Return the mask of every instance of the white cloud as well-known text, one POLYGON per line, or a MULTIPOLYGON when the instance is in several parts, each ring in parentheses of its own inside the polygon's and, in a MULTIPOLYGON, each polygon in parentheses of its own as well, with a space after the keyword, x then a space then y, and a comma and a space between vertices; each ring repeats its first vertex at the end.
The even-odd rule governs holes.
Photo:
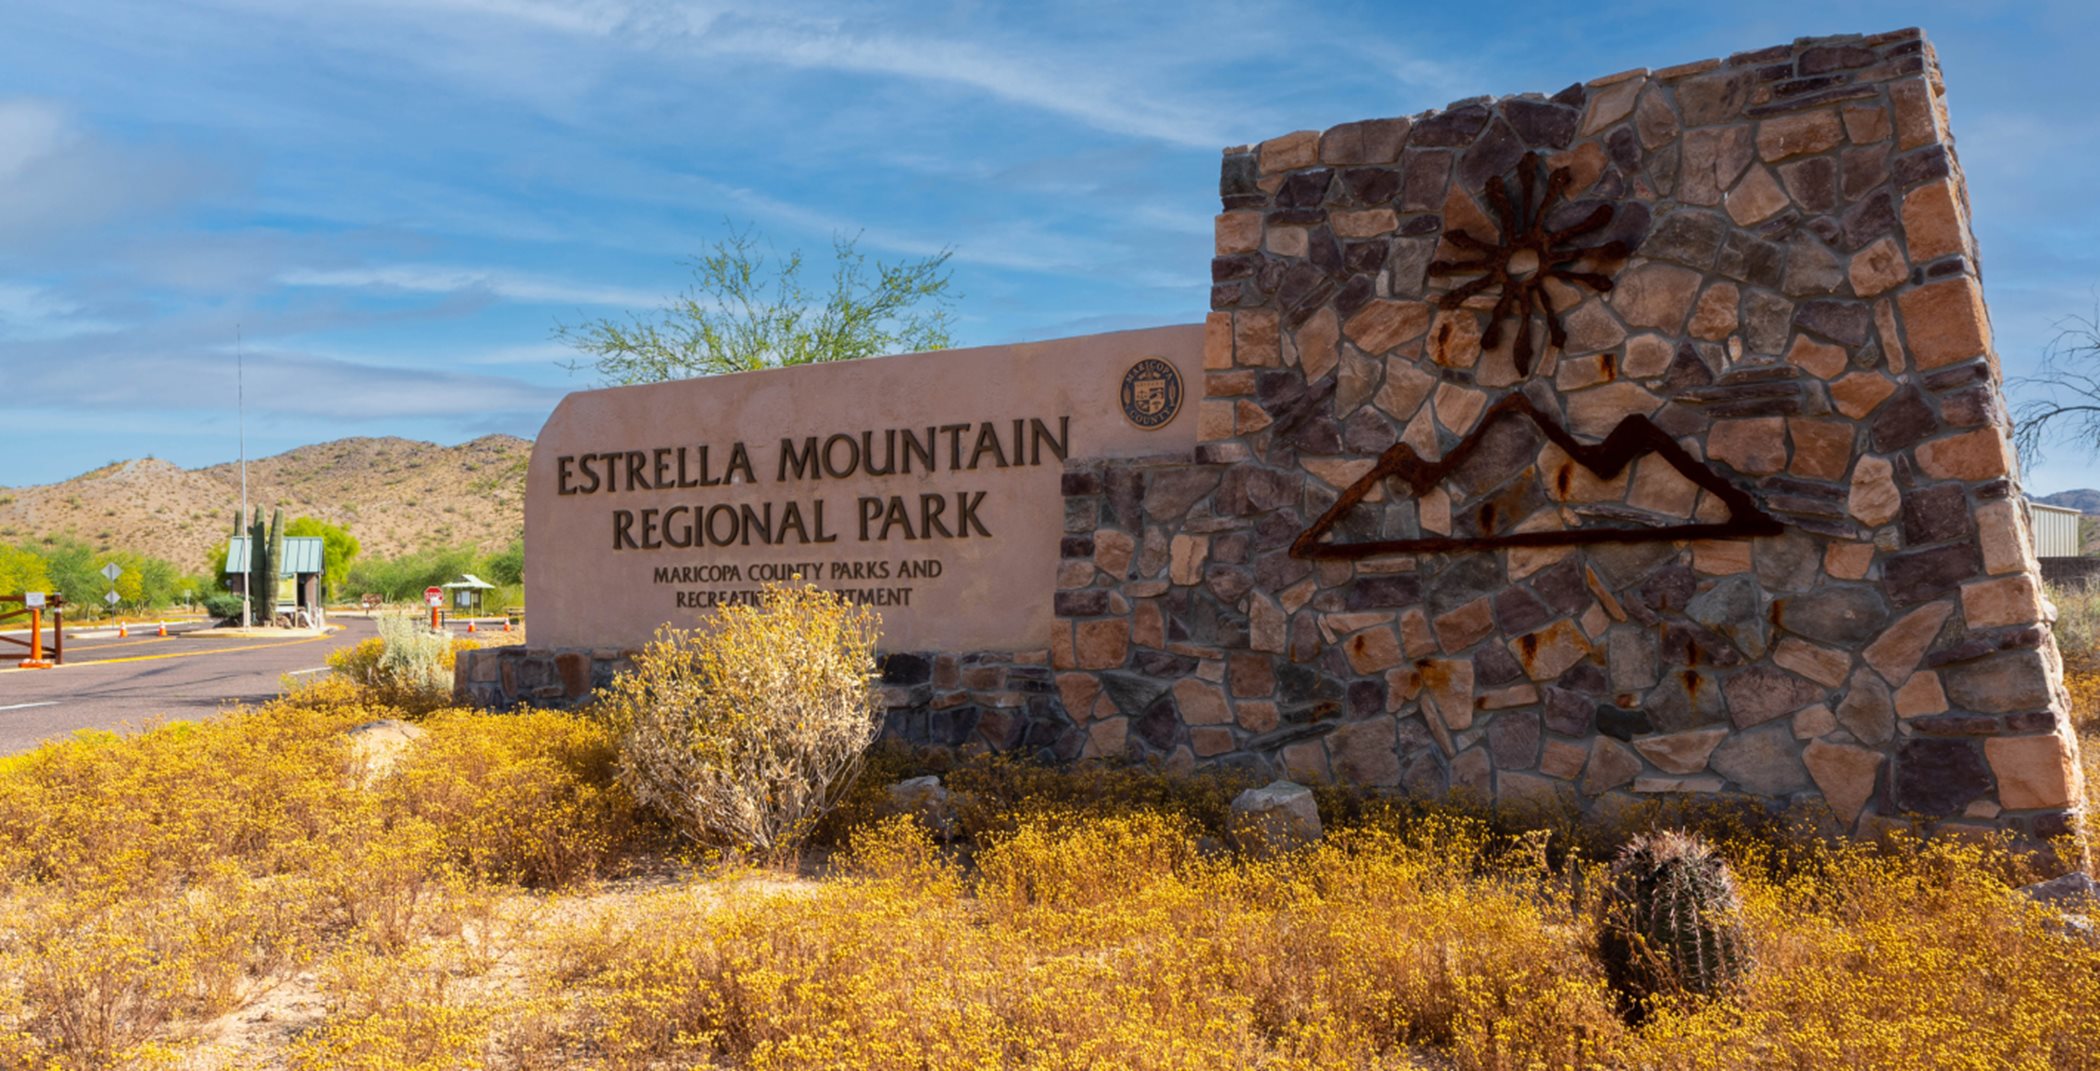
MULTIPOLYGON (((468 410, 496 413, 547 413, 566 391, 506 376, 448 370, 449 359, 438 353, 420 368, 263 345, 246 348, 241 359, 250 414, 357 421, 451 417, 468 410)), ((10 381, 28 397, 64 398, 75 411, 203 412, 227 410, 237 373, 231 349, 185 347, 159 352, 112 350, 70 351, 71 360, 24 360, 9 370, 10 381)))
POLYGON ((0 98, 0 179, 23 171, 32 162, 54 153, 76 137, 58 109, 46 103, 25 98, 0 98))
POLYGON ((548 0, 413 0, 395 7, 454 10, 471 14, 492 15, 566 33, 600 35, 608 33, 628 17, 628 6, 624 4, 600 2, 565 3, 548 0))
POLYGON ((478 366, 525 366, 532 367, 562 364, 578 358, 579 354, 575 348, 562 342, 546 342, 492 347, 455 354, 449 361, 455 365, 478 366))
POLYGON ((1195 148, 1214 148, 1229 140, 1226 118, 1212 105, 1187 101, 1131 80, 1129 67, 1118 73, 1107 64, 1054 60, 1052 49, 1001 49, 973 41, 938 37, 910 37, 889 33, 858 33, 826 20, 773 19, 714 19, 692 39, 701 51, 752 58, 790 66, 899 77, 955 85, 1111 132, 1195 148))
MULTIPOLYGON (((781 3, 677 4, 640 0, 600 0, 571 4, 537 0, 372 0, 352 8, 377 9, 454 39, 464 22, 595 40, 634 54, 678 49, 698 56, 744 59, 783 67, 889 77, 950 85, 1112 133, 1205 150, 1226 144, 1247 117, 1245 108, 1226 104, 1215 95, 1174 87, 1156 43, 1097 39, 1076 44, 1051 38, 1019 39, 989 31, 974 37, 900 31, 922 13, 915 8, 873 9, 859 22, 835 15, 794 13, 781 3)), ((532 81, 518 81, 515 71, 478 69, 470 56, 452 56, 452 70, 553 107, 532 81)), ((366 37, 367 44, 419 56, 434 42, 424 35, 394 35, 389 39, 366 37)), ((1214 14, 1195 15, 1204 30, 1216 32, 1214 14)), ((371 28, 340 20, 352 32, 364 35, 371 28)), ((275 4, 255 9, 281 16, 285 9, 275 4)), ((542 76, 566 80, 569 72, 557 69, 542 76)), ((237 7, 254 7, 254 0, 230 0, 237 7)))
MULTIPOLYGON (((955 262, 1011 270, 1078 275, 1098 275, 1105 265, 1129 259, 1131 249, 1111 237, 1090 237, 1086 228, 1048 224, 1022 215, 966 227, 952 243, 939 243, 919 235, 883 226, 864 226, 844 216, 786 201, 751 189, 719 183, 700 176, 680 176, 715 199, 732 202, 741 210, 803 231, 859 238, 861 247, 924 258, 948 249, 955 262)), ((1208 217, 1200 217, 1202 225, 1165 226, 1173 217, 1140 212, 1130 217, 1147 225, 1207 237, 1212 229, 1208 217)), ((1202 263, 1208 264, 1208 252, 1201 252, 1202 263)))
POLYGON ((278 281, 289 286, 387 290, 434 294, 481 293, 511 301, 530 303, 610 306, 631 308, 659 306, 667 295, 630 289, 594 285, 494 269, 405 264, 392 266, 342 269, 299 269, 280 274, 278 281))
POLYGON ((81 130, 62 108, 36 98, 0 98, 0 248, 25 245, 32 239, 55 238, 66 244, 77 244, 86 230, 190 199, 205 185, 210 170, 179 154, 109 144, 81 130))
POLYGON ((41 286, 0 281, 0 337, 14 340, 53 339, 91 332, 109 330, 115 325, 84 315, 80 304, 41 286))

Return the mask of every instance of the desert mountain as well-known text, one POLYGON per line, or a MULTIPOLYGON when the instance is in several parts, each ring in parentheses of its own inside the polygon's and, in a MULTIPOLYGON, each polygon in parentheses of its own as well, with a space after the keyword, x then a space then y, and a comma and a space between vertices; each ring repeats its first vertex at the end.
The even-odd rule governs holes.
MULTIPOLYGON (((364 556, 389 556, 434 545, 469 545, 485 550, 499 549, 521 533, 525 474, 532 445, 528 440, 498 434, 450 447, 399 438, 350 438, 303 447, 248 463, 249 502, 266 508, 282 506, 288 517, 312 516, 343 525, 362 541, 364 556)), ((56 484, 0 490, 0 542, 19 543, 50 536, 74 536, 100 549, 127 550, 168 560, 184 570, 202 570, 207 550, 229 533, 240 496, 240 466, 230 463, 189 470, 155 458, 118 462, 56 484)))
POLYGON ((2063 491, 2041 496, 2036 496, 2034 500, 2046 504, 2075 509, 2088 514, 2100 513, 2100 490, 2087 488, 2063 491))

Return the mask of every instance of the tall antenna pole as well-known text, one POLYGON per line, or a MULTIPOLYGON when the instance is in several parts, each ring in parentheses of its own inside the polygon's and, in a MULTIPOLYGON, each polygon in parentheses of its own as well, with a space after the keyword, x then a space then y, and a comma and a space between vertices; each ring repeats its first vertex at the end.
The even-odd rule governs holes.
MULTIPOLYGON (((249 504, 245 449, 244 384, 244 362, 240 324, 236 324, 237 384, 237 421, 241 486, 241 504, 239 518, 243 524, 247 523, 249 504)), ((254 575, 253 565, 256 549, 253 545, 252 529, 247 537, 248 567, 243 585, 244 595, 242 602, 242 626, 244 630, 252 627, 253 592, 247 590, 254 575)))

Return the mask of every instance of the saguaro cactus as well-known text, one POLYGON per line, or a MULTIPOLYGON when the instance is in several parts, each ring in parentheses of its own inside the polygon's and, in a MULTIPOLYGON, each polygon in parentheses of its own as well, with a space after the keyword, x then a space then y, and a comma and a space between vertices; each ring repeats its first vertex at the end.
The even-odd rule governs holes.
POLYGON ((256 507, 248 532, 249 559, 248 582, 252 619, 258 623, 268 623, 274 616, 279 566, 281 559, 283 532, 283 511, 276 510, 269 526, 263 524, 261 507, 256 507))
POLYGON ((249 516, 245 531, 247 554, 246 586, 252 621, 265 624, 268 620, 268 608, 262 593, 260 559, 264 533, 262 529, 260 507, 256 507, 249 516))
POLYGON ((1740 898, 1729 866, 1695 834, 1666 832, 1639 836, 1622 849, 1611 868, 1599 949, 1609 980, 1637 1015, 1650 996, 1680 993, 1719 995, 1738 989, 1752 964, 1742 922, 1740 898))
POLYGON ((273 511, 269 535, 269 562, 273 596, 275 588, 274 582, 281 571, 284 559, 284 532, 285 522, 283 509, 278 509, 273 511))

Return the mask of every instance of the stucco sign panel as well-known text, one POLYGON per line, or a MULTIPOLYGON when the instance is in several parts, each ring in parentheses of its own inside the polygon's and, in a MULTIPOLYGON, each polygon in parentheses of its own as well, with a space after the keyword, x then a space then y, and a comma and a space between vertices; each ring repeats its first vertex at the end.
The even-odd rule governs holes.
POLYGON ((536 443, 528 478, 526 578, 535 644, 588 647, 640 645, 662 624, 693 625, 716 606, 754 599, 764 583, 801 577, 881 611, 886 649, 1016 650, 1047 647, 1062 532, 1060 478, 1068 461, 1190 452, 1196 439, 1193 419, 1174 419, 1180 382, 1201 381, 1202 328, 1188 325, 1000 347, 944 351, 577 393, 563 400, 536 443), (1133 404, 1133 368, 1144 391, 1133 404))

